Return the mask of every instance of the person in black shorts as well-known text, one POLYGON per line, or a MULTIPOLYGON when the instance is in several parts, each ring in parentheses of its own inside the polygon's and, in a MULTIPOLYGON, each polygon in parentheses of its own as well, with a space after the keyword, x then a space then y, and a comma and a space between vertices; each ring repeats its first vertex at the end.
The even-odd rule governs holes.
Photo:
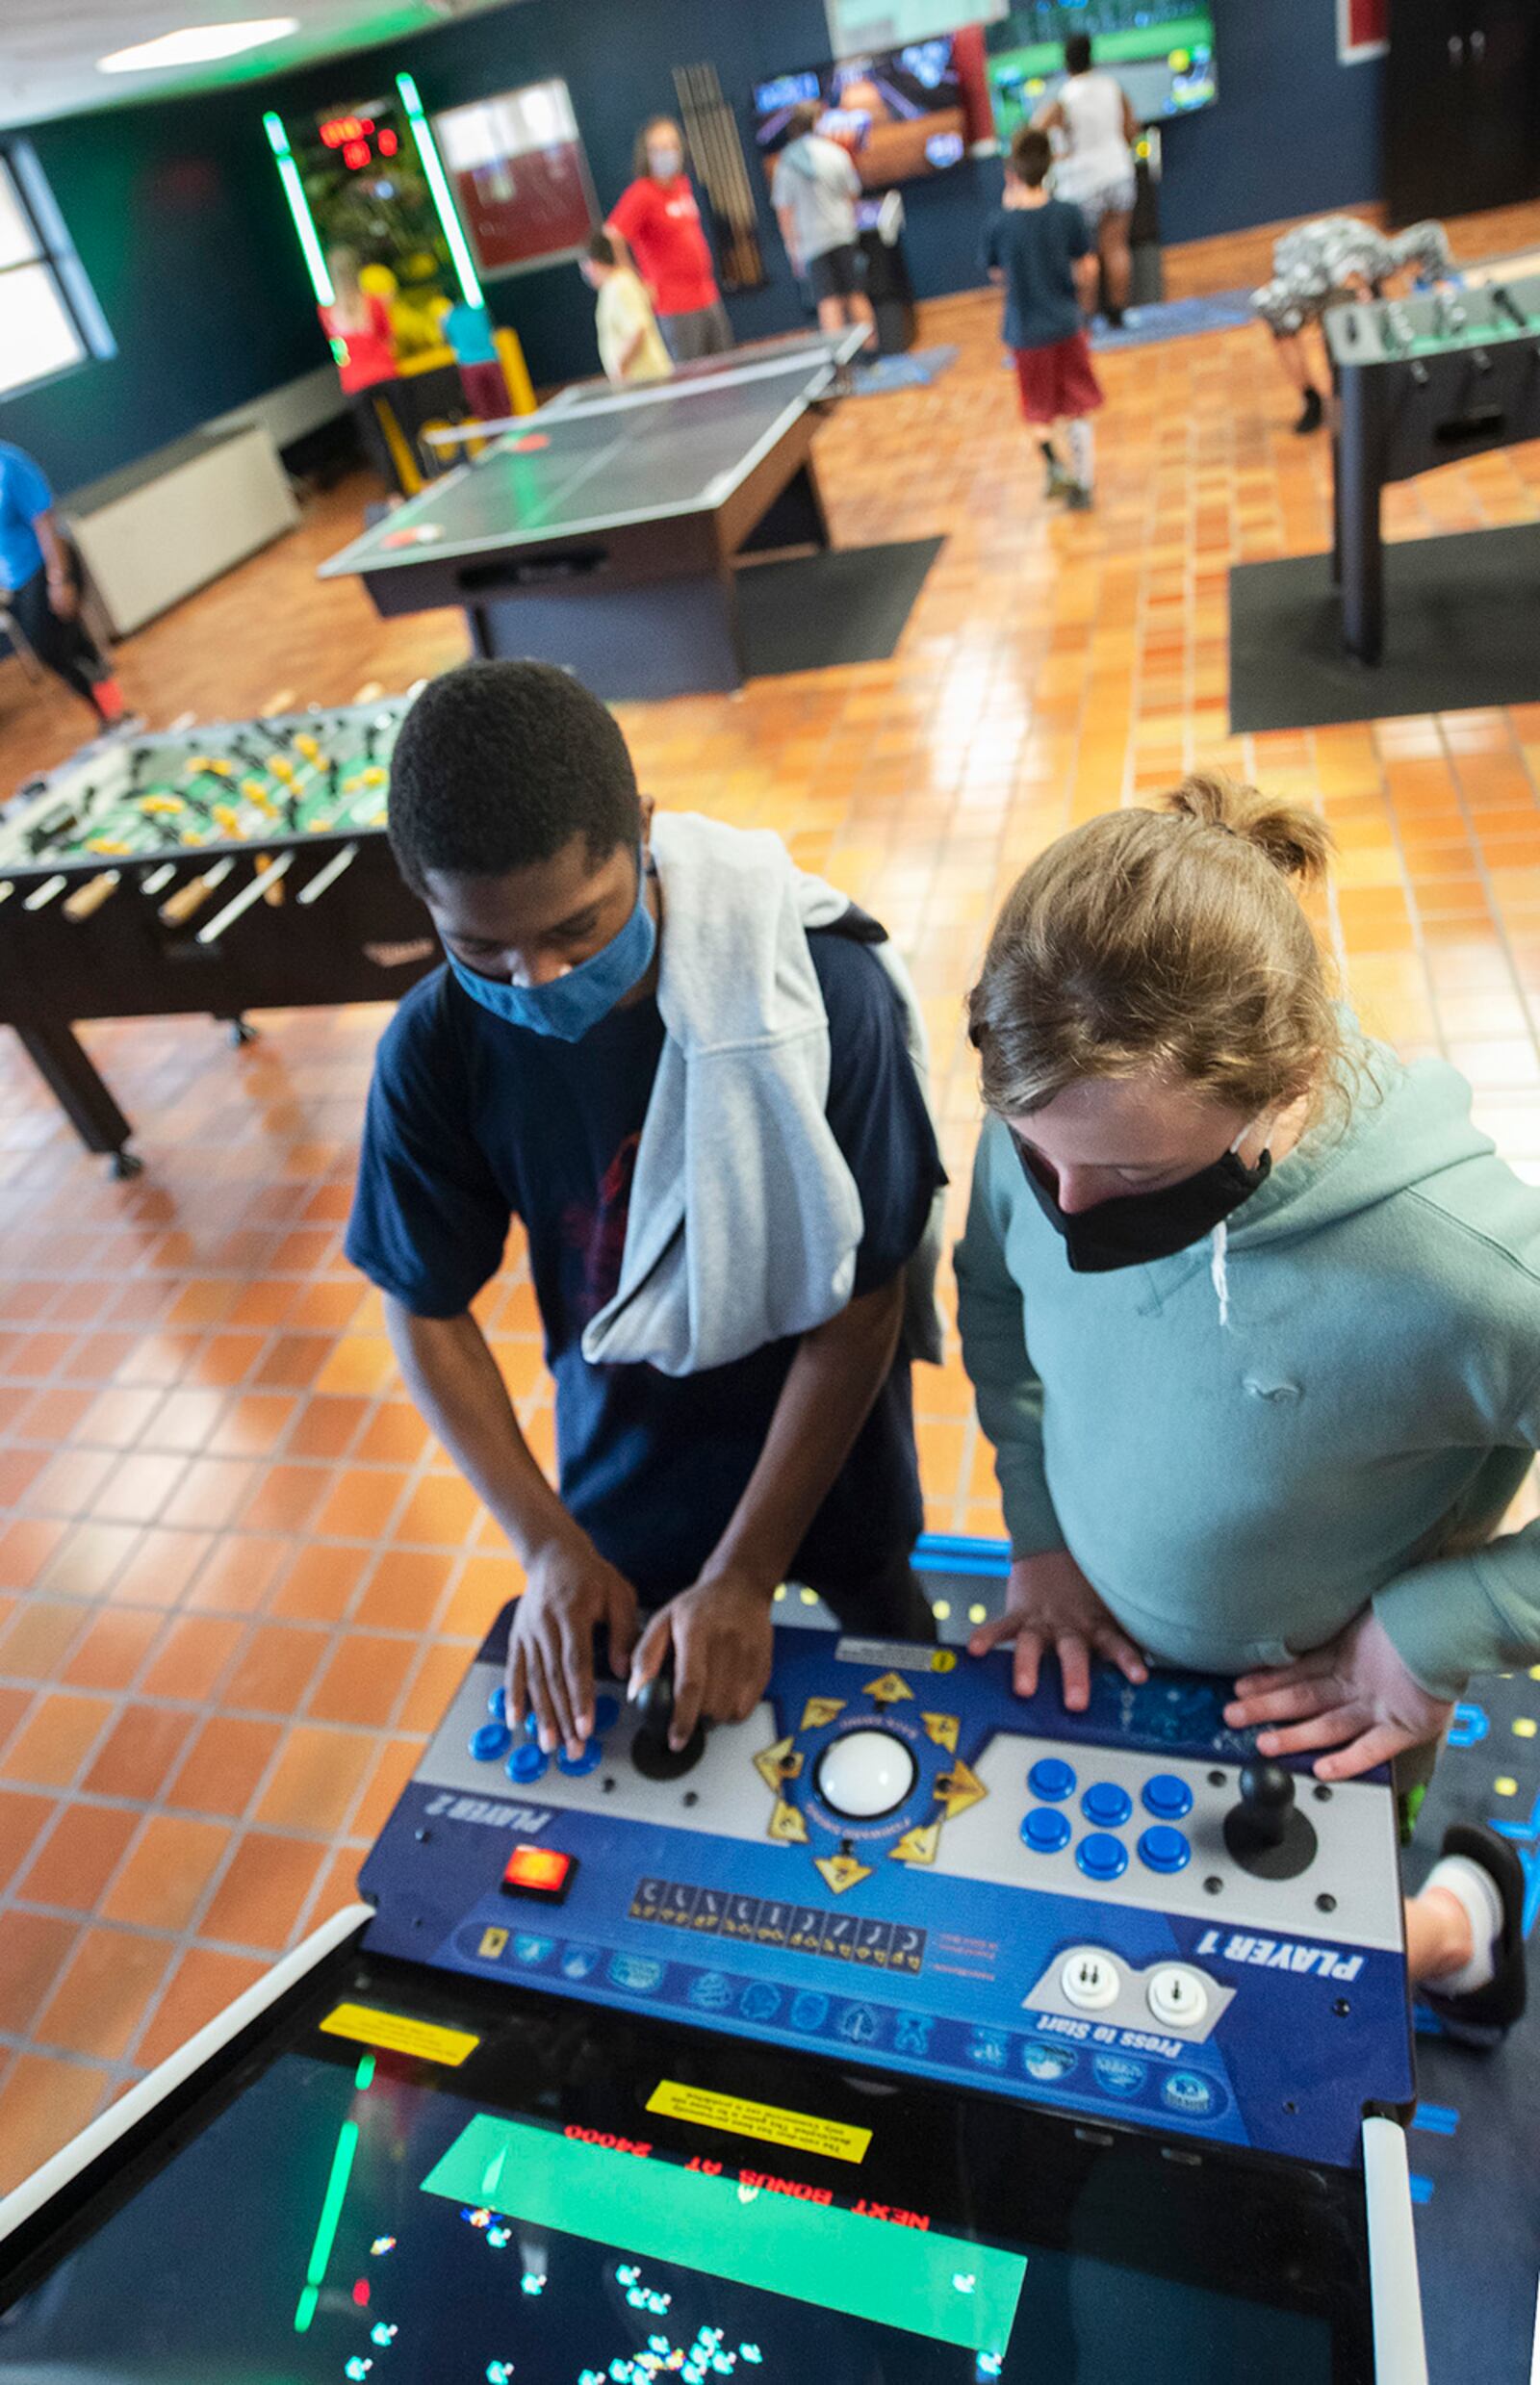
POLYGON ((124 700, 111 663, 99 650, 81 618, 81 589, 78 560, 55 519, 53 492, 38 464, 21 449, 0 441, 0 596, 28 648, 45 667, 91 707, 100 725, 113 726, 124 719, 124 700))
POLYGON ((832 335, 854 323, 868 330, 867 353, 876 354, 878 345, 873 308, 863 290, 855 204, 861 189, 859 171, 846 149, 818 132, 822 112, 817 102, 806 102, 795 110, 791 119, 792 137, 778 158, 772 185, 772 200, 794 272, 807 278, 816 304, 820 328, 832 335))

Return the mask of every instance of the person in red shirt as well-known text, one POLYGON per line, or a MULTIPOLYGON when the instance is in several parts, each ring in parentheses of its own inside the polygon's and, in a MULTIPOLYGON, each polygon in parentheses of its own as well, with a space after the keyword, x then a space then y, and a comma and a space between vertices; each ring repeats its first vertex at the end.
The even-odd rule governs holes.
POLYGON ((636 137, 635 176, 610 214, 605 229, 625 244, 652 296, 660 330, 674 363, 680 364, 727 351, 734 346, 733 333, 716 283, 711 255, 702 227, 699 208, 683 168, 683 137, 678 124, 664 115, 648 120, 636 137))
POLYGON ((398 371, 389 312, 383 300, 360 287, 358 259, 352 250, 339 246, 327 251, 327 267, 335 294, 333 302, 317 310, 330 344, 344 393, 350 398, 366 458, 391 486, 397 485, 398 474, 372 394, 381 383, 397 379, 398 371))

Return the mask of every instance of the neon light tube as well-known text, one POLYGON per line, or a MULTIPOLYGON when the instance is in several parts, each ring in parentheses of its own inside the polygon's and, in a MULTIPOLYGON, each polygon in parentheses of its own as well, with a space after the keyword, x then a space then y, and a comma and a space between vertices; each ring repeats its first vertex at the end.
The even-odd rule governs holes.
POLYGON ((466 305, 480 308, 484 297, 428 120, 425 116, 415 81, 410 74, 401 71, 396 78, 449 248, 466 305))
POLYGON ((330 306, 336 297, 314 221, 281 117, 270 111, 264 115, 264 122, 319 305, 330 306))

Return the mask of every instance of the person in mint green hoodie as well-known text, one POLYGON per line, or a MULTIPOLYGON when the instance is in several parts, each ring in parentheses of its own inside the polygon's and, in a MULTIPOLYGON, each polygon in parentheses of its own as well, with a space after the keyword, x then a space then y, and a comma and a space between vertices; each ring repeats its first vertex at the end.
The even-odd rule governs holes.
MULTIPOLYGON (((956 1254, 963 1357, 996 1460, 1013 1556, 1005 1615, 974 1635, 974 1653, 1014 1638, 1015 1687, 1031 1695, 1044 1652, 1057 1652, 1066 1706, 1085 1707, 1092 1651, 1141 1680, 1148 1660, 1232 1676, 1231 1725, 1259 1726, 1264 1757, 1315 1753, 1319 1778, 1338 1782, 1393 1760, 1400 1784, 1424 1783, 1467 1677, 1540 1659, 1540 1525, 1495 1538, 1540 1439, 1540 1193, 1520 1183, 1471 1120, 1468 1084, 1442 1061, 1402 1064, 1332 1001, 1321 953, 1293 884, 1322 878, 1331 843, 1322 820, 1218 778, 1192 778, 1157 811, 1132 808, 1086 822, 1033 861, 1006 901, 968 1007, 986 1107, 965 1235, 956 1254)), ((1523 1872, 1513 1849, 1490 1831, 1457 1829, 1407 1918, 1409 1970, 1451 2028, 1488 2042, 1523 2011, 1523 1872)))

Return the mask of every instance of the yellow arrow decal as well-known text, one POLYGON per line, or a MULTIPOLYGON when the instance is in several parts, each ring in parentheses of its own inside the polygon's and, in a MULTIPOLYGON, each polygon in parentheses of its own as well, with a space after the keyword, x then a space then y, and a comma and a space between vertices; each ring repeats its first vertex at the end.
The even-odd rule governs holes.
POLYGON ((871 1875, 871 1867, 860 1864, 852 1857, 837 1855, 834 1857, 816 1859, 816 1868, 835 1894, 841 1893, 871 1875))
POLYGON ((923 1711, 921 1720, 927 1734, 933 1743, 950 1752, 956 1752, 960 1731, 959 1717, 923 1711))
POLYGON ((912 1828, 902 1836, 889 1851, 890 1859, 928 1865, 935 1862, 938 1848, 941 1824, 937 1822, 912 1828))
POLYGON ((805 1731, 825 1728, 844 1709, 845 1701, 814 1696, 807 1700, 798 1730, 805 1731))
POLYGON ((882 1704, 912 1699, 913 1693, 896 1672, 889 1672, 865 1685, 865 1695, 882 1704))
POLYGON ((943 1807, 945 1820, 950 1820, 986 1797, 988 1791, 964 1760, 957 1759, 948 1772, 937 1776, 934 1793, 943 1807))
POLYGON ((774 1840, 795 1843, 807 1843, 808 1834, 804 1818, 796 1808, 778 1797, 770 1821, 768 1834, 774 1840))
POLYGON ((792 1736, 787 1735, 754 1757, 755 1766, 769 1788, 779 1795, 783 1781, 798 1777, 803 1767, 803 1756, 794 1752, 792 1736))

